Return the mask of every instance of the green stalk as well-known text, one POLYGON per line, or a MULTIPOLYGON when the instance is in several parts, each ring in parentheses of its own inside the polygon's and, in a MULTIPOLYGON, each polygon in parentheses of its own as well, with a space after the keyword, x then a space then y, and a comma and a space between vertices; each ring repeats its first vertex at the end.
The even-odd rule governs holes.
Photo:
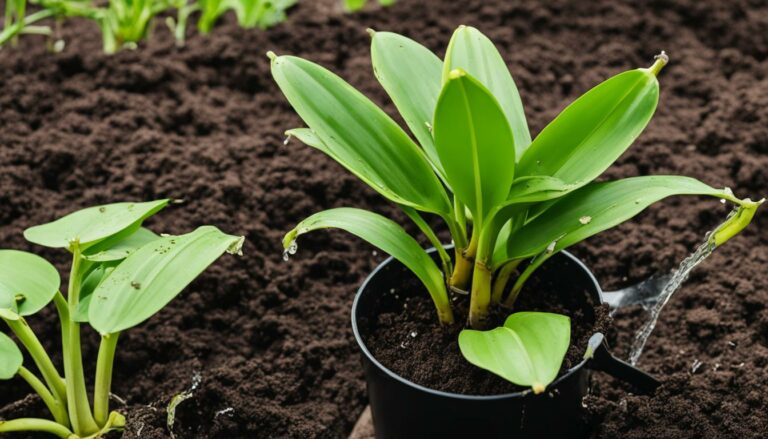
POLYGON ((439 255, 443 268, 444 275, 448 278, 451 274, 453 270, 451 260, 443 245, 435 234, 431 227, 426 222, 420 214, 414 209, 408 206, 401 205, 401 207, 408 217, 414 222, 435 248, 439 255))
POLYGON ((48 387, 56 397, 63 401, 66 399, 66 390, 65 383, 56 369, 53 363, 39 340, 23 318, 19 318, 19 320, 5 320, 8 325, 24 346, 29 353, 43 377, 48 387))
POLYGON ((63 426, 68 427, 69 423, 68 416, 65 405, 51 393, 44 383, 39 380, 31 371, 22 366, 18 371, 18 375, 28 383, 32 388, 41 398, 57 422, 63 426))
POLYGON ((111 386, 114 359, 119 333, 114 334, 109 334, 102 337, 98 355, 95 383, 94 398, 94 417, 97 424, 101 427, 105 426, 107 422, 109 414, 109 397, 111 386))
POLYGON ((472 273, 472 268, 474 263, 478 245, 479 233, 476 233, 476 229, 473 229, 471 238, 467 247, 459 247, 458 244, 455 248, 455 255, 456 261, 454 271, 450 281, 450 285, 461 290, 467 290, 472 273))
POLYGON ((514 305, 521 290, 525 283, 531 275, 537 269, 555 253, 542 253, 535 258, 531 262, 517 279, 508 297, 504 302, 503 306, 511 309, 514 305))
POLYGON ((484 329, 485 327, 491 300, 491 289, 492 271, 490 267, 490 258, 495 240, 493 222, 490 222, 486 227, 482 227, 479 233, 473 233, 473 240, 478 234, 476 253, 472 281, 472 287, 470 300, 469 321, 470 326, 475 329, 484 329))
POLYGON ((492 294, 492 303, 496 304, 500 303, 509 280, 511 276, 516 270, 519 265, 522 261, 522 259, 518 259, 506 263, 501 267, 497 276, 493 283, 492 294))
MULTIPOLYGON (((82 360, 80 324, 70 320, 69 325, 68 347, 65 347, 65 351, 70 351, 65 363, 65 368, 68 408, 72 427, 79 436, 83 436, 94 433, 99 430, 90 411, 90 405, 86 389, 82 360)), ((83 273, 87 267, 82 267, 81 251, 78 242, 72 242, 73 261, 69 279, 68 302, 70 312, 77 309, 83 273)))
POLYGON ((69 429, 62 425, 50 420, 33 418, 21 418, 17 419, 5 421, 0 420, 0 433, 23 432, 36 431, 49 433, 63 439, 76 438, 73 433, 69 429))

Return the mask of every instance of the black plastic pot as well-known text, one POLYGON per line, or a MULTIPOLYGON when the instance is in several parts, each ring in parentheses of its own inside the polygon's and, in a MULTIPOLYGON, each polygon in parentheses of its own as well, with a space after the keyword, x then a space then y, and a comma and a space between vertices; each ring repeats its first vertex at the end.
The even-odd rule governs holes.
MULTIPOLYGON (((535 395, 529 390, 515 393, 487 396, 470 396, 433 390, 411 382, 390 371, 375 359, 366 346, 360 323, 369 320, 378 314, 382 297, 394 290, 407 294, 401 287, 415 276, 400 263, 390 257, 376 268, 361 286, 355 298, 352 310, 352 324, 355 337, 361 349, 375 431, 376 439, 443 438, 515 438, 520 437, 543 438, 579 437, 584 434, 583 409, 582 400, 587 394, 591 370, 600 370, 632 384, 641 392, 652 392, 660 384, 654 378, 611 355, 602 334, 596 332, 591 338, 583 361, 558 378, 543 394, 535 395)), ((574 291, 582 288, 590 293, 593 303, 603 303, 602 291, 595 277, 583 263, 567 252, 560 252, 540 268, 542 276, 550 270, 557 285, 563 285, 563 291, 574 291)))

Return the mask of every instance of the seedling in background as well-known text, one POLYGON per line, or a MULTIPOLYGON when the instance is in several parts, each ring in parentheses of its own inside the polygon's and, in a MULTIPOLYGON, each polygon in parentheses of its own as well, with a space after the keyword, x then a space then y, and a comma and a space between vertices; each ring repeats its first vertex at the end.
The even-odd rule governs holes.
MULTIPOLYGON (((104 52, 114 53, 123 48, 135 48, 137 44, 146 38, 151 31, 154 17, 176 10, 178 16, 175 20, 168 16, 167 22, 171 27, 178 42, 183 45, 187 25, 191 15, 200 12, 197 26, 200 32, 208 34, 221 16, 230 11, 234 12, 241 27, 264 29, 286 20, 286 10, 296 4, 298 0, 110 0, 106 2, 94 0, 29 0, 29 3, 39 7, 39 11, 26 15, 28 0, 9 0, 6 4, 4 26, 0 35, 0 46, 17 40, 20 35, 29 34, 43 35, 53 39, 55 33, 47 26, 39 25, 44 20, 54 18, 59 21, 70 18, 83 18, 95 22, 101 30, 104 52)), ((62 43, 58 42, 51 47, 61 49, 62 43)))
POLYGON ((60 292, 60 275, 51 264, 34 254, 13 250, 0 250, 0 315, 29 354, 40 376, 26 367, 19 347, 10 337, 0 333, 0 379, 7 380, 19 375, 43 400, 54 419, 28 418, 0 421, 0 433, 20 431, 39 431, 70 439, 100 437, 109 431, 120 430, 126 425, 123 414, 109 410, 109 397, 118 338, 121 333, 143 322, 159 311, 225 252, 239 254, 244 238, 225 234, 213 226, 203 226, 190 233, 178 236, 158 235, 141 226, 143 221, 167 206, 169 199, 142 203, 122 203, 93 207, 72 213, 51 223, 27 229, 23 234, 28 241, 47 247, 67 249, 73 256, 66 297, 60 292), (25 320, 54 301, 60 319, 63 355, 63 375, 53 362, 25 320), (89 323, 101 336, 92 400, 87 392, 82 359, 80 325, 89 323))
MULTIPOLYGON (((425 47, 399 34, 371 31, 373 71, 409 127, 418 145, 383 111, 339 77, 319 65, 297 57, 270 55, 274 80, 309 128, 292 129, 286 133, 327 154, 386 198, 400 206, 440 254, 440 268, 401 226, 378 214, 355 208, 337 208, 314 214, 297 225, 282 241, 285 248, 295 253, 297 237, 310 231, 330 227, 343 229, 382 249, 413 271, 429 291, 441 323, 452 324, 455 318, 448 292, 470 290, 468 325, 476 330, 486 329, 490 306, 511 310, 528 278, 552 255, 593 235, 628 220, 656 201, 675 195, 706 195, 734 202, 740 210, 713 238, 718 246, 747 226, 760 203, 736 198, 729 189, 715 189, 693 178, 678 176, 641 176, 614 181, 594 182, 635 140, 647 125, 656 109, 659 93, 658 75, 669 59, 662 52, 648 68, 633 69, 607 79, 570 104, 532 141, 517 87, 495 45, 475 28, 462 26, 455 31, 442 61, 425 47), (422 214, 432 214, 442 218, 456 247, 453 262, 422 214)), ((555 378, 569 342, 570 325, 547 325, 552 315, 537 313, 527 315, 523 325, 486 333, 466 332, 459 338, 460 346, 467 359, 516 383, 540 391, 555 378), (515 345, 526 362, 496 364, 504 345, 515 345), (547 344, 537 341, 543 330, 547 326, 547 344)))
MULTIPOLYGON (((367 4, 369 0, 343 0, 344 5, 347 10, 351 12, 357 11, 363 8, 367 4)), ((378 3, 383 6, 389 6, 395 3, 396 0, 379 0, 378 3)))

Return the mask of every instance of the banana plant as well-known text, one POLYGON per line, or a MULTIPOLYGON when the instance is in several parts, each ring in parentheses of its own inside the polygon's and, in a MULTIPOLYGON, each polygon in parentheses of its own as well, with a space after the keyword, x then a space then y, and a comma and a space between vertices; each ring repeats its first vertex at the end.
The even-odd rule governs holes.
MULTIPOLYGON (((399 206, 437 250, 440 261, 437 265, 401 226, 380 215, 355 208, 331 209, 308 217, 287 233, 282 243, 289 254, 296 252, 296 238, 310 231, 330 227, 344 229, 387 252, 415 273, 432 297, 440 323, 451 324, 456 319, 449 294, 469 291, 468 326, 477 330, 486 329, 490 306, 511 310, 526 281, 550 256, 595 234, 629 220, 652 203, 673 195, 705 195, 733 202, 740 211, 710 238, 718 246, 747 226, 761 202, 738 198, 728 189, 717 189, 692 178, 680 176, 642 176, 607 182, 594 181, 637 139, 654 114, 659 98, 658 75, 669 60, 665 53, 658 55, 650 67, 627 70, 603 81, 570 104, 534 138, 530 134, 520 95, 507 65, 491 40, 473 27, 461 26, 453 33, 443 60, 422 45, 400 34, 371 31, 373 72, 396 106, 412 137, 378 106, 334 73, 304 58, 269 54, 274 80, 307 126, 286 132, 332 158, 390 201, 399 206), (456 246, 451 259, 424 216, 440 216, 456 246)), ((498 331, 494 337, 516 337, 534 359, 535 345, 513 330, 498 331)), ((517 383, 541 390, 547 375, 528 376, 517 383)), ((556 324, 552 337, 569 340, 569 333, 556 324)), ((554 355, 538 355, 539 359, 563 359, 562 342, 554 355)), ((547 316, 535 314, 525 319, 546 325, 547 316)), ((560 363, 550 364, 547 370, 557 370, 560 363)), ((464 340, 481 340, 471 335, 464 340)))
POLYGON ((119 203, 93 207, 72 213, 50 223, 26 229, 24 236, 30 242, 47 247, 65 249, 73 256, 66 297, 61 291, 59 273, 49 262, 34 254, 13 250, 0 250, 0 316, 29 355, 35 367, 28 370, 17 342, 0 332, 0 381, 20 377, 41 397, 53 419, 23 418, 0 421, 0 433, 23 431, 38 431, 69 439, 87 438, 94 439, 125 427, 124 414, 109 409, 109 397, 119 334, 142 323, 158 312, 225 252, 239 254, 244 238, 225 234, 213 226, 203 226, 192 232, 181 235, 158 235, 143 227, 144 220, 165 208, 170 200, 165 199, 143 203, 119 203), (60 322, 63 360, 63 370, 54 363, 25 319, 52 303, 56 306, 60 322), (87 392, 81 345, 81 325, 87 323, 101 335, 92 395, 87 392))

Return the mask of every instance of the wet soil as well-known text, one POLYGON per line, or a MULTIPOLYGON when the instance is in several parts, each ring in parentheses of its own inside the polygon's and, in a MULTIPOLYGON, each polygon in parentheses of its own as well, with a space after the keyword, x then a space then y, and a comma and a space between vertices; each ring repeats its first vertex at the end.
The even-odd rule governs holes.
MULTIPOLYGON (((196 372, 203 378, 194 395, 177 408, 176 436, 186 438, 318 437, 335 439, 347 435, 366 404, 364 381, 349 323, 351 301, 359 282, 385 257, 358 240, 339 233, 316 233, 301 240, 298 254, 287 264, 281 260, 280 237, 296 222, 319 209, 352 205, 382 212, 406 224, 404 216, 326 157, 296 142, 282 146, 283 130, 302 125, 268 76, 267 50, 304 56, 332 68, 393 114, 393 108, 371 73, 366 27, 405 33, 442 54, 453 29, 460 24, 474 24, 496 41, 516 78, 534 134, 574 98, 610 74, 649 64, 654 54, 666 49, 673 60, 661 75, 662 93, 657 115, 637 142, 606 174, 606 178, 653 174, 685 174, 757 199, 768 192, 768 6, 763 0, 595 1, 512 2, 500 0, 402 0, 387 10, 375 6, 357 15, 346 15, 330 0, 302 2, 287 22, 267 32, 239 30, 230 18, 209 37, 191 36, 186 47, 177 49, 162 25, 139 50, 104 56, 96 29, 91 23, 68 22, 62 31, 68 45, 62 54, 47 54, 40 37, 25 37, 18 48, 0 50, 0 241, 3 247, 36 251, 66 270, 66 254, 31 246, 22 239, 21 231, 75 209, 99 203, 172 197, 187 201, 148 223, 157 232, 182 233, 206 223, 246 237, 245 258, 224 257, 163 312, 120 338, 114 389, 129 420, 125 438, 169 438, 164 409, 173 396, 189 388, 196 372)), ((749 229, 715 253, 668 304, 639 364, 664 382, 655 396, 637 396, 620 384, 598 374, 587 402, 593 437, 765 437, 768 433, 768 276, 768 223, 762 214, 749 229)), ((712 199, 678 198, 659 203, 634 220, 572 249, 592 267, 605 289, 618 288, 674 267, 729 210, 712 199)), ((42 407, 19 380, 2 384, 0 418, 43 414, 42 407)), ((617 352, 625 354, 641 310, 619 312, 609 337, 617 352)), ((57 350, 55 314, 49 309, 29 320, 47 347, 57 350)), ((86 365, 94 364, 97 338, 86 332, 86 365)))
MULTIPOLYGON (((525 389, 467 362, 462 355, 458 343, 459 334, 466 326, 469 303, 467 295, 453 295, 451 301, 458 321, 450 325, 436 325, 435 307, 424 287, 398 263, 384 276, 401 281, 398 288, 387 288, 393 281, 377 285, 373 282, 368 283, 367 293, 377 298, 371 312, 358 310, 358 323, 362 339, 371 354, 387 369, 413 382, 432 389, 467 395, 491 395, 518 392, 525 389)), ((560 375, 582 362, 590 337, 596 332, 605 333, 610 326, 609 307, 600 303, 589 275, 574 268, 577 264, 558 254, 531 277, 515 304, 515 312, 525 311, 548 312, 565 315, 570 318, 571 344, 560 367, 560 375)), ((502 326, 510 312, 493 306, 488 319, 488 328, 502 326)))

